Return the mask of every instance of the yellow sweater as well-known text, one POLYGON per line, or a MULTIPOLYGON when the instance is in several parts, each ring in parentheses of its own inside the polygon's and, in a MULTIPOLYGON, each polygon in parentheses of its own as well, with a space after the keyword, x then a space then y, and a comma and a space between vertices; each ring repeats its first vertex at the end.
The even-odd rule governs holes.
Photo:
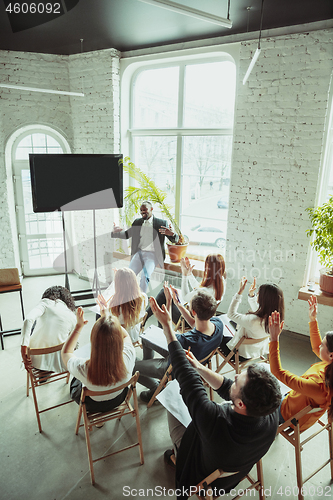
MULTIPOLYGON (((283 370, 281 365, 278 341, 270 342, 269 350, 270 352, 270 364, 272 373, 283 383, 292 389, 284 399, 281 406, 281 414, 286 421, 292 416, 305 407, 310 404, 314 407, 321 407, 322 411, 307 415, 302 418, 300 422, 300 426, 301 432, 315 423, 322 414, 329 408, 333 394, 325 383, 325 368, 327 363, 322 361, 314 364, 301 376, 296 376, 287 370, 283 370)), ((322 340, 320 334, 317 321, 313 321, 309 323, 310 329, 310 337, 312 349, 315 354, 319 357, 319 348, 322 340)))

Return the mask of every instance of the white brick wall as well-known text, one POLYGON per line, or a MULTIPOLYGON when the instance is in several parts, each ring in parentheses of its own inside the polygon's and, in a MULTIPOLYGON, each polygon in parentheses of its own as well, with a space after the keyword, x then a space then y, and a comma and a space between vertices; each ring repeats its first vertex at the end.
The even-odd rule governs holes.
MULTIPOLYGON (((71 97, 71 105, 74 134, 74 153, 120 153, 119 112, 119 59, 120 53, 114 49, 97 51, 69 56, 69 68, 71 89, 85 94, 85 98, 71 97)), ((73 216, 73 224, 74 240, 77 251, 75 268, 79 273, 92 279, 94 264, 94 258, 92 240, 93 232, 92 212, 75 212, 73 216)), ((96 211, 96 232, 98 237, 97 256, 98 273, 102 281, 110 280, 110 270, 104 266, 104 257, 111 249, 113 244, 110 235, 113 224, 114 209, 96 211)))
MULTIPOLYGON (((261 44, 262 52, 245 86, 241 83, 256 47, 256 42, 244 42, 241 47, 240 61, 230 195, 227 252, 228 287, 224 303, 228 304, 237 289, 239 279, 243 274, 249 277, 257 275, 259 284, 269 280, 278 283, 284 291, 286 310, 286 329, 308 334, 307 302, 297 300, 297 293, 303 281, 309 244, 305 231, 310 226, 306 208, 314 205, 324 137, 324 130, 333 57, 332 30, 314 32, 263 39, 261 44)), ((320 306, 320 324, 322 331, 332 329, 332 311, 330 307, 320 306)), ((247 303, 242 306, 243 313, 247 310, 247 303)))
MULTIPOLYGON (((241 47, 230 196, 229 224, 226 261, 229 278, 224 303, 226 307, 237 288, 239 279, 244 273, 250 278, 252 273, 257 275, 259 284, 268 281, 276 281, 283 288, 286 304, 286 327, 294 331, 307 334, 307 303, 297 300, 298 289, 302 285, 309 245, 305 232, 308 227, 308 217, 305 209, 314 204, 322 152, 329 85, 332 68, 332 30, 321 31, 262 39, 262 52, 246 85, 242 86, 242 80, 256 47, 256 42, 244 42, 241 47)), ((24 84, 81 91, 83 86, 86 98, 52 96, 45 94, 29 94, 0 89, 0 201, 2 266, 14 265, 6 198, 6 178, 3 155, 5 142, 14 130, 27 123, 38 122, 52 126, 63 133, 73 148, 73 152, 90 153, 119 152, 119 53, 111 49, 68 57, 47 55, 0 52, 0 81, 18 80, 24 84)), ((83 273, 92 265, 92 252, 88 242, 82 244, 81 234, 87 240, 91 235, 91 221, 89 215, 75 214, 75 242, 82 251, 76 260, 79 271, 83 273)), ((112 211, 97 211, 97 231, 99 235, 105 234, 112 224, 112 211)), ((319 306, 321 331, 332 329, 332 308, 319 306)), ((99 245, 99 266, 110 243, 105 236, 99 245)), ((245 312, 248 308, 244 303, 239 309, 245 312)))
MULTIPOLYGON (((0 82, 50 89, 80 91, 85 92, 85 97, 73 97, 0 88, 0 206, 1 228, 0 254, 2 267, 10 267, 18 265, 14 255, 14 245, 8 208, 9 204, 14 205, 14 199, 8 196, 7 183, 12 181, 6 173, 4 154, 6 142, 12 133, 21 127, 30 124, 38 124, 47 125, 59 131, 68 141, 74 153, 108 153, 119 152, 119 53, 115 50, 111 49, 92 53, 85 53, 74 56, 64 56, 0 51, 0 82)), ((77 271, 86 276, 93 263, 92 244, 82 242, 91 237, 92 229, 91 213, 79 212, 73 216, 74 224, 73 244, 77 251, 75 262, 77 271)), ((96 221, 98 234, 110 233, 113 219, 111 210, 97 211, 96 221)), ((111 244, 106 237, 101 239, 99 252, 109 251, 111 244)))

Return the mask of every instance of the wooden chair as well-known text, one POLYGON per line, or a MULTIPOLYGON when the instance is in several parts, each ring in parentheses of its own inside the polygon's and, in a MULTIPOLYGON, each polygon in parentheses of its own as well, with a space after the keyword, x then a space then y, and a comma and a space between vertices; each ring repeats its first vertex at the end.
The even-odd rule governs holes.
POLYGON ((267 339, 265 338, 255 339, 251 338, 241 337, 241 338, 228 355, 225 355, 219 347, 217 350, 217 354, 223 358, 223 362, 219 365, 217 360, 217 365, 216 373, 220 372, 224 366, 228 364, 235 370, 237 374, 241 373, 241 370, 250 362, 254 360, 259 360, 263 362, 268 362, 268 357, 261 356, 244 361, 241 362, 239 359, 239 347, 242 345, 252 345, 257 344, 267 339), (234 361, 230 358, 235 357, 234 361))
MULTIPOLYGON (((10 268, 6 269, 0 269, 0 294, 15 292, 19 292, 20 295, 21 309, 23 321, 25 318, 23 301, 22 292, 22 286, 20 282, 19 273, 17 268, 10 268)), ((1 342, 2 350, 4 350, 4 344, 3 337, 8 336, 19 334, 21 333, 21 329, 7 330, 3 331, 1 316, 0 317, 0 338, 1 342)))
POLYGON ((298 491, 298 500, 304 500, 303 489, 304 484, 327 465, 330 464, 331 478, 333 481, 333 435, 332 424, 329 422, 326 424, 319 419, 317 421, 314 425, 319 425, 319 429, 314 432, 308 437, 301 441, 301 434, 305 431, 300 431, 300 427, 299 422, 301 418, 310 413, 322 411, 322 408, 313 408, 310 404, 302 410, 289 419, 284 423, 279 425, 277 433, 281 435, 289 441, 293 445, 295 449, 296 471, 298 491), (303 480, 301 457, 301 453, 303 450, 304 445, 321 433, 324 429, 328 431, 329 445, 329 458, 313 472, 304 479, 303 480))
POLYGON ((82 390, 75 432, 77 435, 80 427, 84 425, 89 465, 92 485, 94 485, 95 481, 93 465, 97 461, 102 460, 118 453, 139 445, 140 459, 140 464, 144 464, 144 459, 141 434, 138 405, 136 390, 136 384, 140 372, 136 372, 128 382, 114 389, 103 391, 93 391, 89 390, 84 386, 82 390), (94 426, 102 424, 107 421, 114 419, 120 420, 124 415, 131 415, 136 418, 136 423, 138 442, 109 454, 93 459, 92 455, 89 432, 94 426), (112 398, 112 394, 125 389, 127 386, 129 389, 124 402, 114 409, 106 412, 87 413, 85 401, 86 396, 110 395, 112 398), (134 409, 131 404, 130 399, 133 394, 134 409), (84 423, 80 425, 82 413, 84 423))
MULTIPOLYGON (((41 420, 40 419, 40 414, 58 407, 73 402, 71 399, 65 402, 40 410, 39 410, 36 392, 36 388, 42 385, 46 385, 58 381, 62 379, 66 379, 66 384, 68 384, 70 373, 66 370, 60 373, 48 372, 33 367, 28 369, 27 370, 27 398, 29 395, 29 390, 31 387, 39 430, 39 432, 42 432, 41 420)), ((55 346, 44 348, 28 348, 27 354, 35 356, 48 354, 57 352, 61 350, 64 343, 55 346)))
MULTIPOLYGON (((220 469, 218 469, 201 481, 196 487, 196 491, 194 492, 199 499, 210 500, 219 497, 213 497, 214 488, 209 488, 209 486, 212 482, 219 478, 227 477, 231 475, 237 474, 239 472, 225 472, 220 469)), ((254 489, 258 490, 260 500, 265 500, 264 490, 263 473, 262 464, 262 460, 259 460, 256 465, 257 473, 257 480, 253 478, 250 474, 246 475, 244 479, 246 478, 250 483, 249 487, 243 490, 244 493, 233 498, 233 500, 236 500, 244 496, 247 498, 249 492, 254 489)), ((250 492, 249 496, 252 498, 252 494, 250 492)))
MULTIPOLYGON (((167 383, 172 380, 172 365, 170 364, 160 382, 153 395, 147 405, 147 408, 150 408, 156 399, 157 395, 161 392, 162 389, 164 389, 167 383)), ((217 349, 214 349, 210 354, 200 361, 203 364, 207 364, 210 370, 211 369, 212 369, 211 361, 213 357, 216 353, 217 349)), ((204 385, 208 386, 210 391, 210 398, 213 402, 213 389, 205 382, 204 381, 204 385)))

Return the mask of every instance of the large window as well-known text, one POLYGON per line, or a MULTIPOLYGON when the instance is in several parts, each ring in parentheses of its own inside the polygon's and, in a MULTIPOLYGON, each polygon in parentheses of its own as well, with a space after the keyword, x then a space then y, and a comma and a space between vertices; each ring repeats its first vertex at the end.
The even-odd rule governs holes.
POLYGON ((174 213, 180 224, 183 234, 189 237, 190 243, 189 253, 204 255, 211 251, 219 251, 224 248, 226 239, 234 111, 236 80, 236 67, 230 57, 225 58, 184 61, 142 68, 132 77, 131 96, 132 108, 130 112, 130 154, 136 164, 152 178, 160 188, 167 192, 169 204, 174 207, 174 213))

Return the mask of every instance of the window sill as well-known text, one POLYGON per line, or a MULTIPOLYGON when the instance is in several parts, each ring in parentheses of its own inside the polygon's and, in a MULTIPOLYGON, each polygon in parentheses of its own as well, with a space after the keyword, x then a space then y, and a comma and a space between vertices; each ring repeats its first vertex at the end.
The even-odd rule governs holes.
POLYGON ((333 306, 333 296, 328 295, 322 292, 320 289, 318 284, 315 284, 315 290, 316 291, 312 292, 309 291, 307 286, 303 287, 299 290, 298 297, 298 299, 307 301, 310 297, 311 295, 315 295, 317 298, 317 302, 320 304, 324 305, 333 306))

